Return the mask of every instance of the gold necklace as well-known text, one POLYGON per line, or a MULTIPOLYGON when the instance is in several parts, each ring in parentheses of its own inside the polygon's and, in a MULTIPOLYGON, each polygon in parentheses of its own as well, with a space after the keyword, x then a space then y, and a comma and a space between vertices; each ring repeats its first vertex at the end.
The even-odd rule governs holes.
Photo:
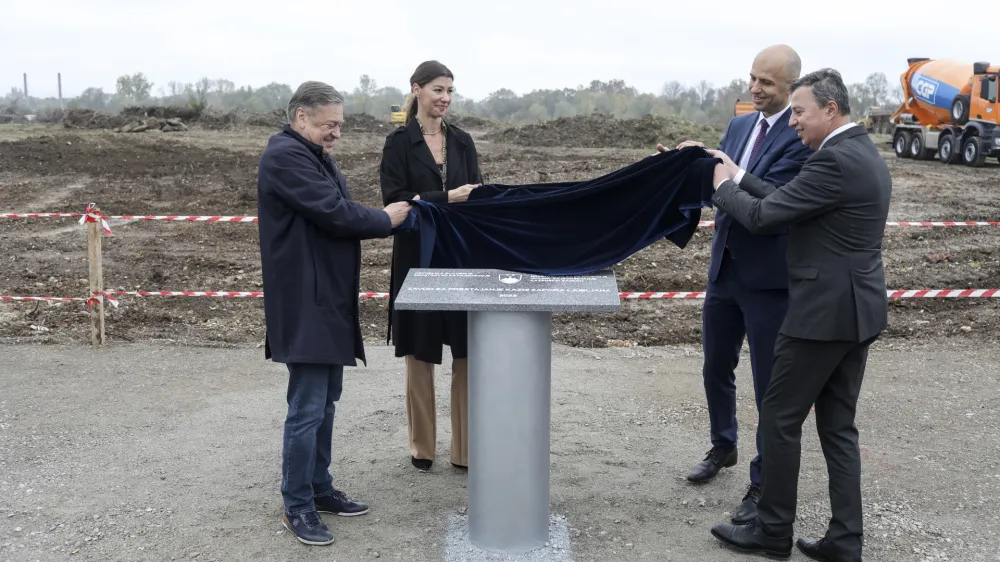
MULTIPOLYGON (((440 171, 440 175, 442 183, 442 190, 447 191, 447 136, 444 136, 442 140, 442 162, 440 171)), ((442 132, 446 126, 442 119, 439 131, 429 134, 425 131, 422 123, 419 118, 415 118, 423 135, 428 136, 434 136, 442 132)))

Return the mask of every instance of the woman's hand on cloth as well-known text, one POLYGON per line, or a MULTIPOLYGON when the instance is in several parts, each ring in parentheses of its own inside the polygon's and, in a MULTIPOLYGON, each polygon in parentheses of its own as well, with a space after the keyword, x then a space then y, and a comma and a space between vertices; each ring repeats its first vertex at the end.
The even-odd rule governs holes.
POLYGON ((467 200, 470 192, 481 184, 467 184, 452 190, 448 191, 448 202, 462 202, 467 200))

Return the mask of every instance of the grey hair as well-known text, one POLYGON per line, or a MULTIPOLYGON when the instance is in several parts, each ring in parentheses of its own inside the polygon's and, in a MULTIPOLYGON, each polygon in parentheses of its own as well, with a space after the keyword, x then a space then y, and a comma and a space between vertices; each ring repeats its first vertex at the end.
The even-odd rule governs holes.
POLYGON ((825 68, 809 73, 791 83, 790 88, 790 93, 801 87, 810 87, 814 98, 818 106, 823 107, 833 100, 837 105, 841 116, 847 115, 851 113, 849 92, 839 72, 831 68, 825 68))
POLYGON ((300 85, 291 97, 288 103, 286 114, 289 123, 294 122, 296 113, 299 108, 310 110, 329 105, 341 105, 345 102, 343 96, 333 87, 325 83, 316 81, 306 81, 300 85))

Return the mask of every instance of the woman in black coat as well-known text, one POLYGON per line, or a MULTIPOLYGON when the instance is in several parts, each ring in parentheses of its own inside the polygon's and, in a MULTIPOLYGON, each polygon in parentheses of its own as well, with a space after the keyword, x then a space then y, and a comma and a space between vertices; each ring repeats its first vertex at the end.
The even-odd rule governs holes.
MULTIPOLYGON (((406 377, 406 406, 412 464, 423 472, 429 470, 435 458, 436 424, 434 381, 434 365, 442 364, 442 345, 449 345, 452 357, 451 413, 452 435, 450 456, 452 465, 463 468, 468 467, 467 404, 467 324, 465 312, 425 311, 394 311, 395 298, 410 268, 419 266, 419 236, 415 233, 394 234, 389 311, 389 335, 395 346, 395 357, 405 357, 406 377)), ((442 119, 454 94, 453 73, 438 61, 428 61, 419 65, 411 78, 412 100, 407 108, 406 124, 387 135, 380 166, 381 191, 385 203, 417 199, 442 204, 465 201, 470 191, 482 182, 478 157, 471 135, 442 119)))

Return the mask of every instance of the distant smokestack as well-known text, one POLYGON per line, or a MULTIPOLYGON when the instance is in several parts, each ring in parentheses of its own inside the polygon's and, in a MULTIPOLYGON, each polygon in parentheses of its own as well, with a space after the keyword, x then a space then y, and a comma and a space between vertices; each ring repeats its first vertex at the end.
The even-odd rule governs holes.
POLYGON ((30 107, 28 95, 28 86, 27 75, 25 72, 23 75, 23 94, 25 99, 25 103, 26 109, 30 107))
POLYGON ((61 73, 57 73, 58 85, 58 93, 60 104, 61 109, 64 109, 62 90, 61 75, 61 73))

